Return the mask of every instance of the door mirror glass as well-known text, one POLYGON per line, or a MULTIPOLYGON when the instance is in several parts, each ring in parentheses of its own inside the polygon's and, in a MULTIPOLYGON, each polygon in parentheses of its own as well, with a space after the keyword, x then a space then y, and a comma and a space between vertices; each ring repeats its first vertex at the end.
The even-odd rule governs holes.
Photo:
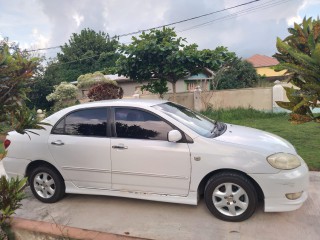
POLYGON ((181 140, 182 138, 182 134, 177 130, 170 130, 172 131, 168 132, 168 141, 171 142, 177 142, 181 140))

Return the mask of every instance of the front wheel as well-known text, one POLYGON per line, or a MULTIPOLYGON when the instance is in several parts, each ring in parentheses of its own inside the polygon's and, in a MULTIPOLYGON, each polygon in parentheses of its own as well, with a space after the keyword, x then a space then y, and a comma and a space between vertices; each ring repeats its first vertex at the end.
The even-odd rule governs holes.
POLYGON ((229 172, 222 172, 217 174, 210 178, 206 185, 204 195, 205 200, 207 207, 211 212, 215 216, 220 219, 226 221, 236 222, 243 221, 249 218, 254 212, 256 208, 258 200, 257 194, 254 185, 250 182, 248 178, 241 174, 229 172))
POLYGON ((60 175, 54 170, 46 166, 40 166, 33 170, 30 176, 29 182, 30 184, 31 189, 35 197, 39 200, 46 203, 52 203, 56 202, 62 198, 65 192, 65 187, 64 182, 60 175))

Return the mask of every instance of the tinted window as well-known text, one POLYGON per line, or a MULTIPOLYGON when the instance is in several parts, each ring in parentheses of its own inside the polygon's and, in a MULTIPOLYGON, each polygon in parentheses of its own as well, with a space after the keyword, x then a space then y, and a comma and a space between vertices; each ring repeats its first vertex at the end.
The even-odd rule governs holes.
POLYGON ((167 133, 173 129, 170 125, 165 122, 160 118, 150 113, 141 110, 121 108, 117 108, 115 111, 116 133, 118 138, 131 138, 140 139, 163 140, 167 141, 167 133))
POLYGON ((226 124, 217 122, 218 121, 213 121, 202 115, 180 105, 169 102, 153 106, 156 109, 163 112, 191 129, 201 135, 205 137, 215 137, 219 136, 224 133, 227 127, 226 124))
POLYGON ((64 134, 64 118, 60 120, 60 121, 55 127, 52 131, 52 134, 64 134))
POLYGON ((104 108, 97 108, 93 109, 89 109, 77 111, 70 114, 65 118, 65 134, 71 135, 92 136, 106 136, 107 118, 107 110, 104 108))

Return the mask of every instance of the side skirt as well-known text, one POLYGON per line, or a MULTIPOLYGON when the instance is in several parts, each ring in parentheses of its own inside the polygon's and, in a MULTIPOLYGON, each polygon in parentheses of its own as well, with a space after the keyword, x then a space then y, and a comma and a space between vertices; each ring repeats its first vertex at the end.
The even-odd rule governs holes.
POLYGON ((66 189, 66 193, 77 194, 96 195, 100 195, 120 197, 139 199, 154 201, 174 203, 183 204, 193 205, 197 205, 198 203, 198 196, 197 192, 189 192, 189 194, 187 197, 175 196, 163 194, 148 193, 138 192, 134 192, 122 191, 106 189, 97 189, 79 188, 75 186, 72 182, 66 181, 65 183, 66 189))

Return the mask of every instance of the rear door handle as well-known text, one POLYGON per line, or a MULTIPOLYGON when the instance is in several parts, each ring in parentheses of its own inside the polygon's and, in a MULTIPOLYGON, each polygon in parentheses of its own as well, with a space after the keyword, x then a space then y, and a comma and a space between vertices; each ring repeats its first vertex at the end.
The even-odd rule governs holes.
POLYGON ((115 149, 128 149, 128 147, 123 145, 113 145, 112 148, 115 149))
POLYGON ((65 144, 60 140, 58 140, 50 143, 53 145, 61 146, 65 144))

